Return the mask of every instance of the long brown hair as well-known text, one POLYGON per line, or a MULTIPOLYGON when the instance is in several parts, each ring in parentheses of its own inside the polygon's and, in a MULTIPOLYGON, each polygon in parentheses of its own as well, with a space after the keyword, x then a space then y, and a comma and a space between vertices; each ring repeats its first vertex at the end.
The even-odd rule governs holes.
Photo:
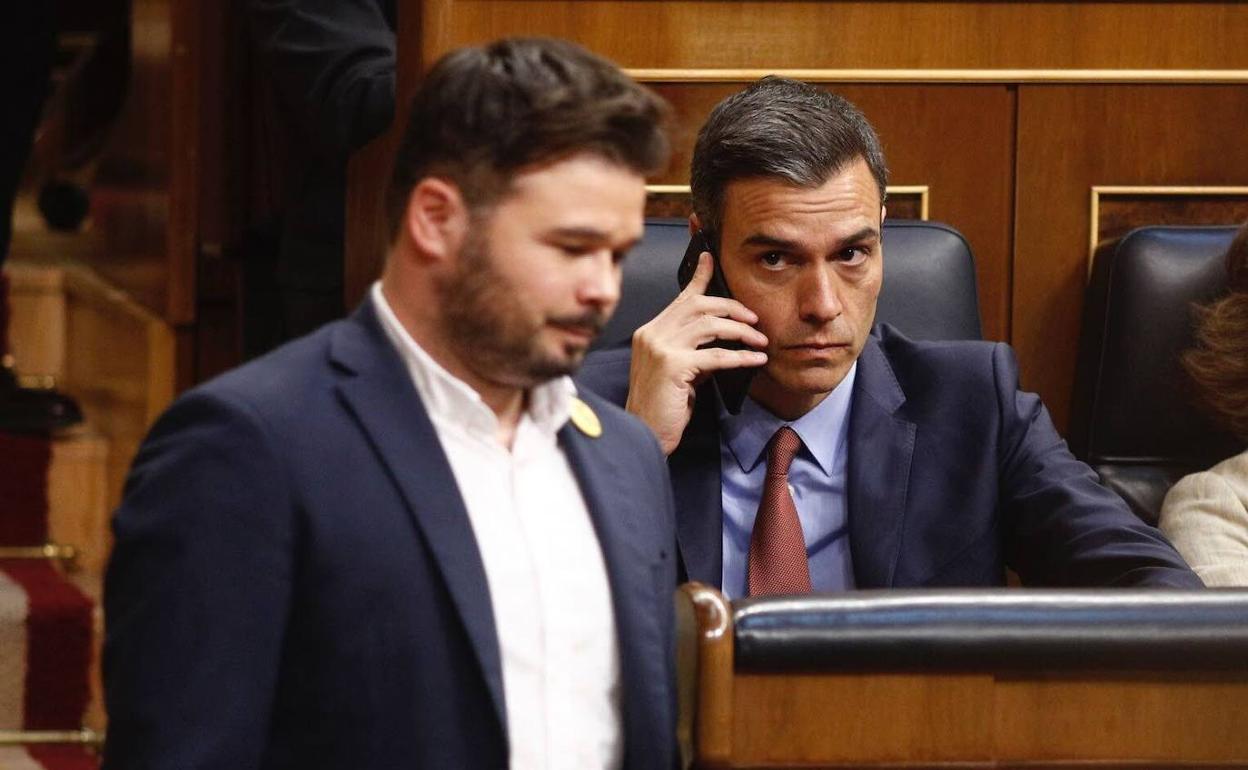
POLYGON ((1196 347, 1187 351, 1182 358, 1185 367, 1196 383, 1205 401, 1237 436, 1248 439, 1248 222, 1239 230, 1225 256, 1229 291, 1227 295, 1209 305, 1196 308, 1196 347))

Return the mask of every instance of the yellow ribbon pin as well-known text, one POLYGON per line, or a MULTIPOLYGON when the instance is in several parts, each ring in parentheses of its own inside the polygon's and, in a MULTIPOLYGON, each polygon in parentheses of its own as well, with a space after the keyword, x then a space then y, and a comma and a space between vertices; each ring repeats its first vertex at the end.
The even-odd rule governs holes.
POLYGON ((570 410, 570 419, 579 430, 590 438, 599 438, 602 434, 602 426, 600 420, 588 404, 578 398, 573 397, 570 410))

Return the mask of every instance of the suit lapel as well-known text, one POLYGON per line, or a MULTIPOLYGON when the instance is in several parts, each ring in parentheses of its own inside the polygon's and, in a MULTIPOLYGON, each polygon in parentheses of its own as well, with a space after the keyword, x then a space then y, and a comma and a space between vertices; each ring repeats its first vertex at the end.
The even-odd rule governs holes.
POLYGON ((859 359, 849 431, 847 502, 850 527, 851 551, 857 585, 861 588, 891 587, 899 554, 916 430, 916 425, 895 414, 904 402, 905 397, 877 339, 871 336, 859 359))
POLYGON ((707 386, 698 390, 693 414, 677 448, 669 458, 669 468, 672 480, 676 511, 677 535, 686 579, 717 587, 722 584, 722 506, 719 429, 714 391, 707 386))
POLYGON ((404 365, 381 328, 371 302, 365 302, 347 324, 337 327, 330 354, 335 364, 353 376, 340 379, 338 387, 342 400, 360 425, 398 486, 438 565, 480 665, 504 732, 507 724, 502 683, 501 661, 485 571, 468 516, 451 468, 436 433, 404 365))
POLYGON ((652 519, 648 513, 635 510, 631 503, 637 499, 636 491, 625 482, 635 481, 635 476, 617 471, 616 453, 629 449, 605 436, 590 439, 569 423, 559 432, 559 440, 579 485, 594 526, 609 577, 620 652, 626 746, 635 748, 654 744, 654 731, 662 726, 655 721, 655 698, 637 689, 648 683, 663 683, 667 678, 661 629, 654 614, 656 554, 646 552, 643 535, 638 530, 652 519))

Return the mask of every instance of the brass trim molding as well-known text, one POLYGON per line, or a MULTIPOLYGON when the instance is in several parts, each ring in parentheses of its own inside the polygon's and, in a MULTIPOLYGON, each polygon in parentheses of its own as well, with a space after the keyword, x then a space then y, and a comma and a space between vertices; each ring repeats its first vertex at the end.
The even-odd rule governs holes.
MULTIPOLYGON (((930 196, 930 187, 926 185, 887 185, 886 190, 886 195, 918 195, 920 200, 920 219, 926 222, 929 218, 930 196)), ((691 194, 690 184, 647 184, 645 188, 647 194, 668 195, 691 194)))
POLYGON ((666 195, 691 194, 691 187, 687 184, 682 185, 664 184, 647 184, 645 187, 647 194, 661 194, 666 195))
POLYGON ((1220 69, 986 69, 776 69, 751 68, 635 68, 624 70, 637 81, 653 83, 702 83, 751 82, 767 75, 774 74, 809 82, 867 83, 893 83, 902 82, 925 83, 1027 84, 1067 84, 1090 83, 1137 84, 1160 83, 1171 84, 1248 83, 1248 70, 1220 69))
POLYGON ((1089 245, 1087 260, 1087 275, 1091 275, 1094 255, 1098 242, 1101 197, 1118 195, 1125 196, 1248 196, 1248 186, 1182 186, 1148 185, 1133 186, 1129 185, 1093 185, 1090 190, 1089 245))
POLYGON ((927 185, 890 185, 886 187, 886 196, 899 195, 918 195, 920 202, 920 218, 923 222, 929 220, 930 194, 930 187, 927 185))
POLYGON ((68 565, 76 560, 78 553, 74 546, 50 543, 40 546, 0 546, 0 559, 22 559, 39 560, 43 559, 56 560, 68 565))
POLYGON ((98 748, 103 746, 105 737, 103 733, 87 728, 83 728, 79 730, 67 731, 14 731, 0 730, 0 746, 59 745, 79 745, 98 748))

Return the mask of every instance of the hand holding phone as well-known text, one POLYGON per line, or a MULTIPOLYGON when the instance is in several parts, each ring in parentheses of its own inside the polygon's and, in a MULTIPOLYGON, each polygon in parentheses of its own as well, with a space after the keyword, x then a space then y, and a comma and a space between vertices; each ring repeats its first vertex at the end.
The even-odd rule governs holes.
POLYGON ((685 287, 673 302, 634 334, 627 409, 645 421, 656 434, 664 451, 669 454, 675 449, 692 414, 696 386, 707 377, 723 371, 739 371, 742 381, 734 385, 717 384, 726 404, 739 409, 749 385, 747 374, 766 363, 767 337, 752 326, 759 320, 753 312, 730 296, 718 296, 712 292, 729 293, 720 274, 718 287, 712 287, 716 272, 713 258, 700 237, 696 236, 678 273, 684 279, 685 287), (727 388, 736 388, 735 393, 723 394, 727 388))
MULTIPOLYGON (((696 270, 702 253, 709 254, 713 262, 713 271, 704 293, 708 296, 732 298, 718 258, 712 247, 714 239, 703 230, 698 230, 691 239, 678 270, 678 282, 682 290, 688 286, 696 270)), ((720 369, 711 374, 714 384, 726 409, 732 414, 739 414, 757 369, 753 367, 720 369)), ((738 339, 717 339, 699 346, 702 350, 711 347, 731 350, 751 350, 749 346, 738 339)))

